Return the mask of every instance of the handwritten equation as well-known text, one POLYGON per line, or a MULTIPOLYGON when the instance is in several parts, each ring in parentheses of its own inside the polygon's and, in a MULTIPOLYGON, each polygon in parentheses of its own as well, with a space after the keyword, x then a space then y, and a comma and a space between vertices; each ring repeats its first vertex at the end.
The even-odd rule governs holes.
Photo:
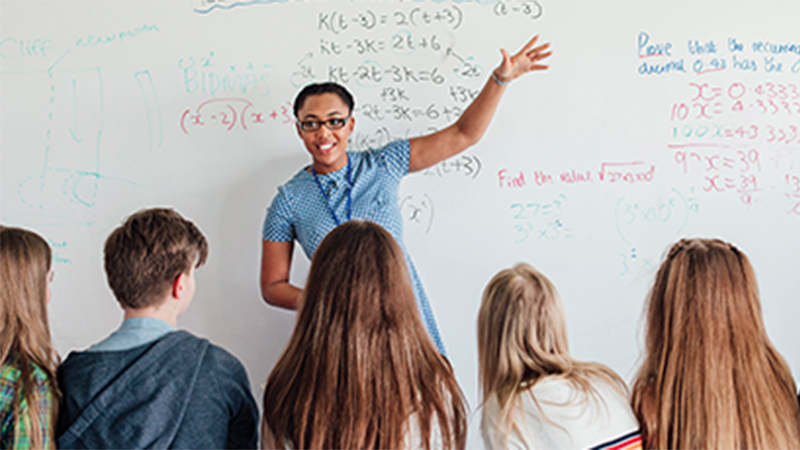
POLYGON ((542 6, 539 2, 534 0, 535 1, 499 1, 494 3, 493 12, 496 16, 503 17, 511 15, 520 15, 535 20, 540 18, 544 15, 544 10, 542 6))
POLYGON ((674 188, 664 192, 636 192, 617 198, 613 214, 614 226, 626 250, 618 253, 618 274, 623 277, 635 269, 652 271, 657 270, 660 252, 664 250, 647 245, 652 242, 671 242, 684 231, 691 218, 699 214, 701 209, 700 201, 692 187, 687 192, 674 188))
POLYGON ((557 241, 575 239, 576 233, 566 222, 563 216, 564 210, 568 202, 567 196, 563 192, 550 200, 542 201, 528 201, 512 203, 509 208, 511 215, 514 243, 519 244, 530 241, 557 241))
POLYGON ((380 27, 420 27, 434 25, 445 26, 452 30, 456 30, 462 25, 464 18, 464 13, 458 5, 433 5, 426 7, 414 7, 407 10, 399 9, 389 13, 382 13, 369 9, 354 13, 347 13, 336 10, 319 12, 317 18, 317 29, 326 32, 336 35, 348 30, 352 27, 370 31, 380 27))
POLYGON ((739 117, 747 111, 758 117, 763 117, 771 119, 780 118, 800 118, 800 91, 797 84, 791 83, 781 83, 768 81, 752 85, 737 81, 726 84, 722 84, 694 81, 688 83, 689 94, 685 99, 671 104, 670 121, 675 122, 684 122, 694 120, 717 120, 724 116, 739 117))
POLYGON ((180 128, 186 135, 193 129, 211 126, 220 127, 228 132, 238 128, 246 131, 255 126, 263 125, 270 121, 274 121, 284 124, 294 124, 294 117, 292 111, 292 105, 288 101, 278 107, 267 112, 257 109, 253 103, 243 98, 221 98, 204 101, 195 108, 188 108, 183 111, 180 117, 180 128))

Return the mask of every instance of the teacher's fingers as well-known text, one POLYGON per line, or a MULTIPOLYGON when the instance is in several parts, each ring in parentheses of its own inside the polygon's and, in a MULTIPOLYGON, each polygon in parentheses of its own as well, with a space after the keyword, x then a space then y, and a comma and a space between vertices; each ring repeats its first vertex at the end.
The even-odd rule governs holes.
POLYGON ((535 48, 527 52, 526 56, 532 60, 540 60, 545 58, 551 55, 553 51, 545 52, 549 47, 551 43, 546 43, 535 48))
POLYGON ((539 36, 535 35, 515 56, 524 54, 528 52, 535 45, 538 40, 539 36))

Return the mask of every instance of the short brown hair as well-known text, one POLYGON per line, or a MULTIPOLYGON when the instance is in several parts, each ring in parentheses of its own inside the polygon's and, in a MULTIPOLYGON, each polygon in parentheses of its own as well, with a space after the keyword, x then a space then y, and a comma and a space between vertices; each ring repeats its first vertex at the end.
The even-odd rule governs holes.
POLYGON ((122 306, 134 309, 140 309, 158 304, 173 282, 182 273, 188 273, 194 263, 199 268, 206 260, 208 253, 208 245, 206 239, 197 227, 174 210, 167 208, 151 208, 134 213, 119 227, 113 231, 106 241, 104 252, 104 263, 109 285, 122 306))

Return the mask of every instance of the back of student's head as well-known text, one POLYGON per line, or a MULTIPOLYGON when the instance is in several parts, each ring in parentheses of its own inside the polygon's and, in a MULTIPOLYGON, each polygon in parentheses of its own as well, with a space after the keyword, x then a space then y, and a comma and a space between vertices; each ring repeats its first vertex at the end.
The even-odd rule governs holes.
POLYGON ((32 446, 39 447, 43 445, 43 434, 53 430, 41 430, 38 418, 47 413, 38 409, 42 406, 32 397, 39 389, 35 384, 31 364, 35 364, 46 373, 52 392, 58 393, 55 383, 55 371, 58 364, 58 356, 52 346, 47 314, 48 286, 51 263, 51 250, 46 241, 36 233, 19 228, 0 226, 0 278, 2 285, 0 292, 0 364, 10 364, 20 371, 16 384, 17 393, 28 406, 21 419, 29 425, 32 446))
POLYGON ((591 381, 598 378, 624 394, 624 383, 618 375, 609 368, 597 363, 577 361, 571 357, 568 347, 565 312, 560 296, 554 285, 545 275, 526 263, 520 263, 511 268, 502 270, 493 277, 484 291, 478 318, 478 346, 479 374, 484 401, 493 397, 497 400, 502 420, 512 421, 512 410, 519 395, 549 376, 558 376, 570 381, 582 392, 589 395, 581 398, 595 398, 596 392, 591 381))
POLYGON ((570 371, 572 363, 568 347, 564 309, 558 292, 548 278, 528 264, 520 263, 509 269, 503 270, 496 274, 485 289, 478 317, 478 345, 480 377, 482 381, 484 398, 488 398, 492 392, 499 392, 503 397, 517 390, 524 377, 531 377, 530 382, 541 377, 570 371))
POLYGON ((108 282, 117 299, 124 308, 139 309, 156 305, 163 299, 175 279, 182 273, 188 273, 193 266, 198 267, 204 263, 208 254, 208 245, 206 239, 197 227, 172 209, 162 208, 153 208, 140 211, 132 215, 106 239, 104 254, 104 261, 108 282))
POLYGON ((264 397, 266 430, 279 442, 298 448, 397 448, 407 446, 429 445, 435 432, 432 428, 438 426, 445 448, 465 446, 466 416, 463 397, 448 362, 439 354, 421 322, 403 253, 390 234, 378 225, 369 222, 351 221, 338 227, 326 236, 314 255, 293 334, 287 347, 269 377, 264 397), (410 429, 416 427, 421 442, 404 443, 410 429))
POLYGON ((747 256, 731 244, 715 239, 683 239, 672 246, 657 273, 646 306, 645 357, 633 387, 633 405, 642 426, 646 446, 656 448, 800 448, 800 412, 794 390, 795 386, 788 366, 770 342, 763 323, 755 274, 747 256))

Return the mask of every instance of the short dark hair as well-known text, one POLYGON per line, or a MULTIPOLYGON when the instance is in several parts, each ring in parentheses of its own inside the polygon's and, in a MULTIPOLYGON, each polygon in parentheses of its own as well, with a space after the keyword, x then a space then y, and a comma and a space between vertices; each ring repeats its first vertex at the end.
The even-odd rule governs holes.
POLYGON ((206 239, 197 227, 174 210, 167 208, 152 208, 139 211, 132 215, 120 226, 113 231, 106 240, 104 251, 104 263, 108 282, 114 294, 123 307, 134 309, 140 309, 158 304, 180 273, 188 273, 195 262, 197 268, 204 264, 208 254, 208 245, 206 239))
POLYGON ((340 84, 332 82, 326 82, 322 83, 319 83, 307 85, 296 96, 293 107, 295 117, 299 119, 299 110, 302 108, 307 97, 317 95, 328 93, 336 94, 345 103, 348 108, 350 113, 352 113, 355 103, 354 98, 348 90, 340 84))

